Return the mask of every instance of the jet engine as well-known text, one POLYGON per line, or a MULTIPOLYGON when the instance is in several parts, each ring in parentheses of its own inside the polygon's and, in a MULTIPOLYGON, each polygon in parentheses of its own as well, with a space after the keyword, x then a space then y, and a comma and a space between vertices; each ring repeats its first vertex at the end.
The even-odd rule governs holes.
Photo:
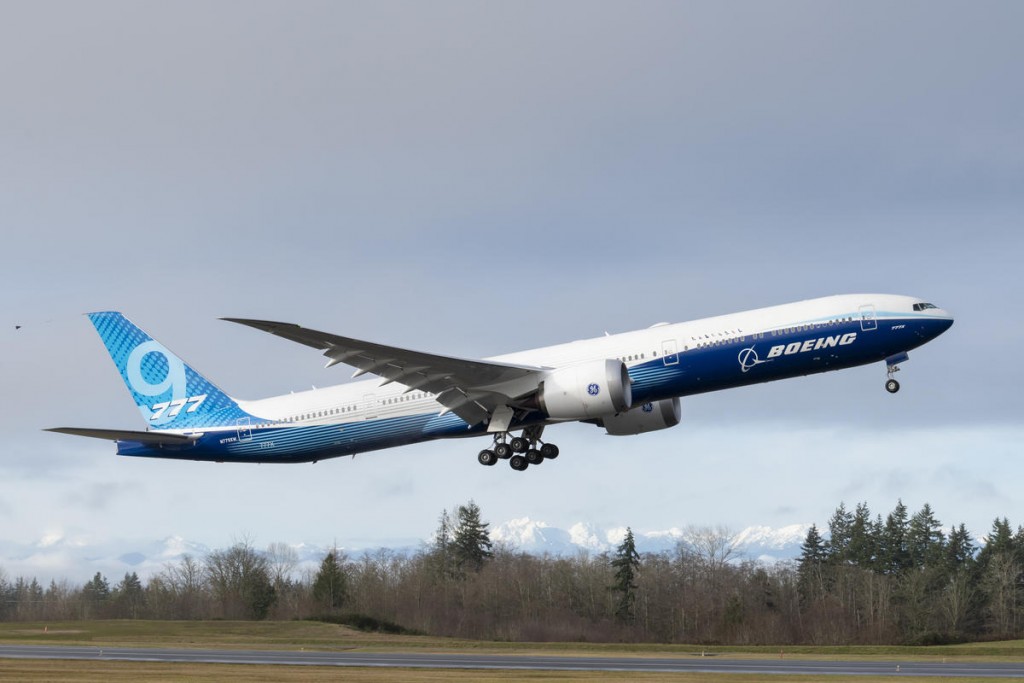
POLYGON ((626 367, 620 360, 602 359, 552 370, 541 383, 538 395, 540 407, 553 419, 580 420, 607 416, 627 410, 632 402, 631 382, 626 367))
POLYGON ((676 426, 681 420, 681 410, 679 398, 672 398, 654 402, 646 403, 621 413, 602 418, 601 423, 609 435, 634 435, 676 426))

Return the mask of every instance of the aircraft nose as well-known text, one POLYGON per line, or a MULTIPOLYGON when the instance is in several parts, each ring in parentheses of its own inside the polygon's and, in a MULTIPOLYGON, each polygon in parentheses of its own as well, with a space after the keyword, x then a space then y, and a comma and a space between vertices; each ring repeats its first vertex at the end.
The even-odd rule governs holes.
POLYGON ((949 312, 944 309, 939 309, 936 313, 938 318, 937 323, 938 330, 937 334, 941 334, 947 330, 953 325, 954 317, 949 312))

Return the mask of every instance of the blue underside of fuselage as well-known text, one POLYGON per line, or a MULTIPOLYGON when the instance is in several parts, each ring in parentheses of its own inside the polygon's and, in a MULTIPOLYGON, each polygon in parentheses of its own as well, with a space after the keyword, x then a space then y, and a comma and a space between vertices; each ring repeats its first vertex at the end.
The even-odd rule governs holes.
MULTIPOLYGON (((924 344, 950 328, 951 320, 915 317, 899 318, 879 318, 866 326, 859 319, 838 324, 807 325, 786 334, 767 334, 688 349, 676 357, 660 358, 629 367, 634 405, 674 397, 680 397, 878 362, 924 344)), ((455 415, 434 413, 333 424, 261 427, 255 423, 250 427, 207 432, 193 444, 179 446, 156 446, 127 441, 117 442, 120 455, 209 461, 285 463, 306 462, 400 446, 429 440, 484 434, 485 424, 471 427, 455 415)), ((532 420, 513 424, 512 429, 545 422, 543 415, 532 420)))

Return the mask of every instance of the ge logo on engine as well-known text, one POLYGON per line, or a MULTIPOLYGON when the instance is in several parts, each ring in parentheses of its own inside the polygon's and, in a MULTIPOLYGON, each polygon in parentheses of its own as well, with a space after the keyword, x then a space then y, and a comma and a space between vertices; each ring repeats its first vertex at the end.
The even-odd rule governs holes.
POLYGON ((597 396, 600 391, 600 386, 596 383, 592 383, 588 385, 587 390, 588 394, 592 396, 597 396))

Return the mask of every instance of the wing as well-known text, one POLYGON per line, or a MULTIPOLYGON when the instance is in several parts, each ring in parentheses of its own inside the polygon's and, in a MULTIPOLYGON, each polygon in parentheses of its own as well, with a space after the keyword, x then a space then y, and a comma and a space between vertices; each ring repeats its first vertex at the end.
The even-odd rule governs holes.
POLYGON ((96 438, 114 441, 123 440, 155 445, 182 445, 194 442, 198 439, 198 435, 194 436, 160 432, 80 428, 50 428, 45 431, 96 438))
POLYGON ((355 375, 374 374, 384 378, 381 386, 394 382, 406 386, 408 391, 423 390, 434 394, 440 403, 471 425, 490 421, 495 412, 508 413, 504 406, 514 409, 523 407, 519 399, 535 392, 543 378, 544 368, 458 358, 427 353, 369 342, 304 328, 294 324, 250 319, 222 318, 228 321, 248 326, 321 350, 329 360, 327 366, 343 363, 357 368, 355 375))

